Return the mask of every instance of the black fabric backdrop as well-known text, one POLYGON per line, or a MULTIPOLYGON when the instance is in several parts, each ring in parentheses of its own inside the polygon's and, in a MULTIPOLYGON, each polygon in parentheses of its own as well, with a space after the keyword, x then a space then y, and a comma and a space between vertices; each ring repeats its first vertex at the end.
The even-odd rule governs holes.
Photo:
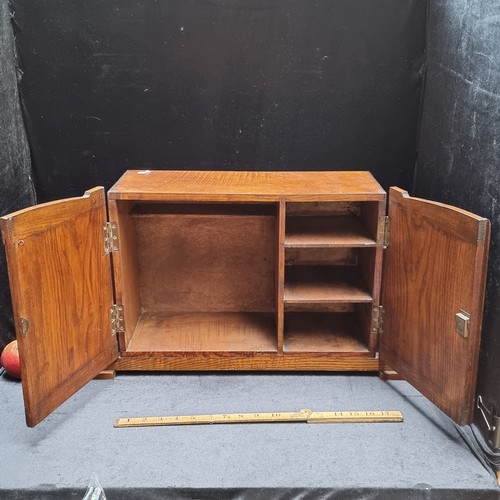
MULTIPOLYGON (((31 205, 35 202, 34 190, 31 180, 31 167, 29 151, 22 119, 17 86, 16 69, 16 61, 13 36, 7 2, 0 0, 0 174, 1 178, 0 187, 0 215, 31 205)), ((6 343, 15 338, 13 325, 7 274, 3 245, 0 249, 0 353, 6 343)))
MULTIPOLYGON (((430 4, 428 30, 427 61, 427 74, 415 190, 417 195, 459 206, 489 218, 492 223, 492 236, 485 316, 477 393, 481 395, 490 412, 494 406, 498 415, 500 410, 500 299, 499 289, 500 277, 500 3, 481 0, 433 0, 430 4)), ((476 414, 476 423, 484 425, 483 416, 476 414)))
POLYGON ((13 0, 16 38, 23 72, 21 89, 33 161, 35 183, 40 201, 79 194, 96 184, 110 186, 126 168, 189 169, 296 169, 371 170, 384 185, 395 184, 411 188, 416 150, 416 134, 420 100, 425 39, 426 2, 419 0, 203 0, 58 0, 13 0))

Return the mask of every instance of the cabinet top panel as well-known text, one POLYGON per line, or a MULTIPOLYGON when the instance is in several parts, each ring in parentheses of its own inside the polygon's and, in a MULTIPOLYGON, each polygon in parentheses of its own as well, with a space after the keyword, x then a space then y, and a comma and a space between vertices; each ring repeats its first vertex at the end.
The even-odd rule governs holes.
POLYGON ((278 201, 282 199, 294 201, 340 201, 345 200, 376 201, 385 200, 385 191, 368 171, 283 171, 277 172, 255 171, 168 171, 130 170, 125 173, 109 191, 110 199, 157 201, 177 199, 199 201, 203 200, 210 201, 238 200, 245 201, 278 201))

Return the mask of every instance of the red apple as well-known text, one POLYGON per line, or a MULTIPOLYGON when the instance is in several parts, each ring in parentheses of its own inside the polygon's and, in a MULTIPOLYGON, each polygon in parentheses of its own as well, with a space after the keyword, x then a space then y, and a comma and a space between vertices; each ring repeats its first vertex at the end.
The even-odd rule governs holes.
POLYGON ((15 340, 7 344, 2 353, 0 358, 0 362, 3 367, 8 374, 13 377, 20 379, 21 377, 21 370, 19 354, 17 340, 15 340))

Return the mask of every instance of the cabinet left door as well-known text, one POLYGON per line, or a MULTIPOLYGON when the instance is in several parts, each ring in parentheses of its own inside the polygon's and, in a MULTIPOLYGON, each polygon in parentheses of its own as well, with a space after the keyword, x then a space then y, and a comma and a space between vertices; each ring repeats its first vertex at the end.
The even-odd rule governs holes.
POLYGON ((22 382, 27 424, 32 428, 117 358, 117 342, 111 331, 109 311, 113 303, 113 292, 110 259, 104 249, 103 227, 106 223, 106 197, 104 188, 98 187, 88 191, 80 198, 72 198, 39 205, 0 218, 7 260, 15 324, 21 360, 22 382))

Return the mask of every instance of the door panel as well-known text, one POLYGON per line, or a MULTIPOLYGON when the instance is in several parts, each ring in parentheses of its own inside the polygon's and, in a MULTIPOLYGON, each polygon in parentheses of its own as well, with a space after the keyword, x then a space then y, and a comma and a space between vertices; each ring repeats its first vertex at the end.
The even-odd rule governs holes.
POLYGON ((490 226, 488 220, 449 206, 411 197, 403 190, 391 187, 389 201, 389 214, 391 222, 391 237, 384 264, 383 304, 385 309, 383 334, 380 339, 380 354, 382 361, 393 368, 458 423, 464 425, 471 421, 475 390, 480 338, 490 226), (470 314, 469 332, 467 339, 456 332, 456 314, 462 310, 470 314))
POLYGON ((95 188, 85 193, 83 197, 58 201, 32 207, 1 218, 2 230, 6 251, 17 336, 21 360, 22 382, 27 424, 33 427, 117 358, 117 343, 110 330, 109 311, 113 301, 110 260, 104 251, 103 226, 106 221, 105 193, 103 188, 95 188))

